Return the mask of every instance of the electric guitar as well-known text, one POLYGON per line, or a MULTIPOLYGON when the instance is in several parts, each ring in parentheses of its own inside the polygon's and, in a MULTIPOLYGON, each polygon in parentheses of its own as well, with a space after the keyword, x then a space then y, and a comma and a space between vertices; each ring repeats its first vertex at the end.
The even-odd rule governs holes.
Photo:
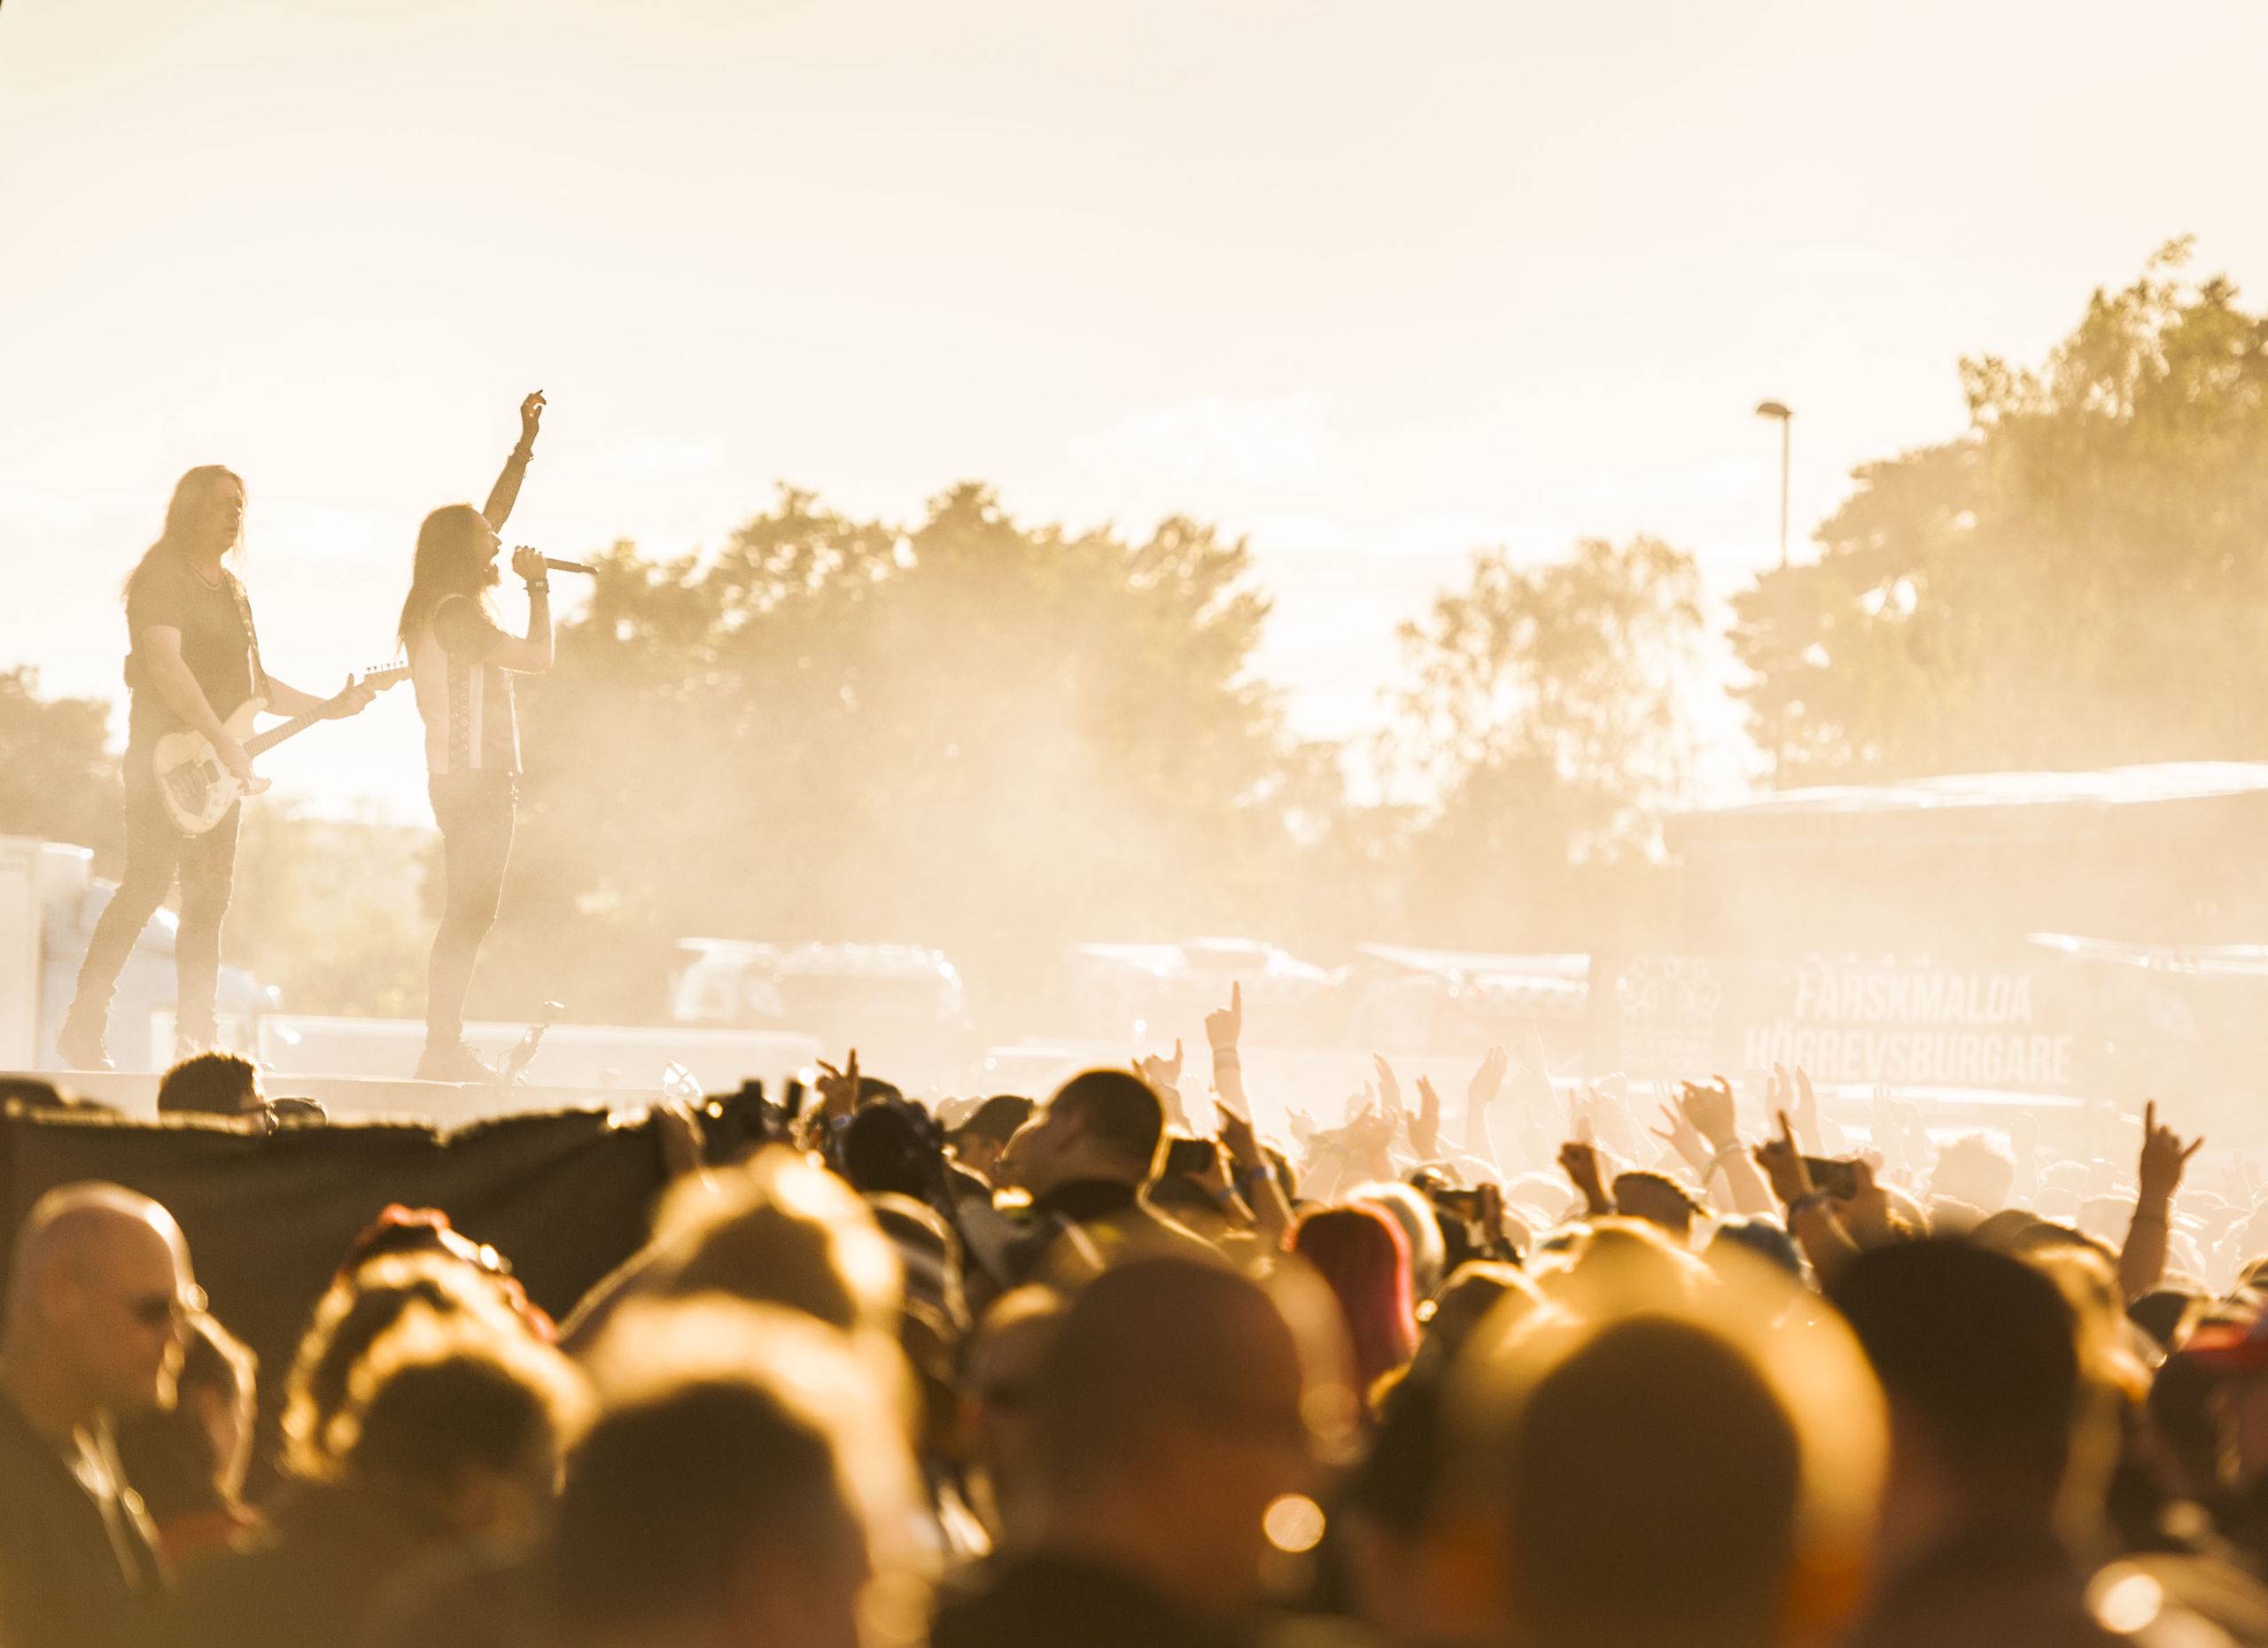
MULTIPOLYGON (((160 798, 175 826, 186 835, 199 835, 212 828, 242 797, 263 792, 268 781, 257 776, 248 784, 223 766, 209 738, 190 728, 160 737, 153 750, 153 768, 160 798)), ((250 757, 257 757, 325 718, 323 712, 337 698, 256 736, 252 734, 256 716, 266 708, 266 699, 254 696, 237 707, 223 723, 250 757)), ((358 684, 381 691, 410 676, 408 665, 392 665, 369 671, 358 684)))

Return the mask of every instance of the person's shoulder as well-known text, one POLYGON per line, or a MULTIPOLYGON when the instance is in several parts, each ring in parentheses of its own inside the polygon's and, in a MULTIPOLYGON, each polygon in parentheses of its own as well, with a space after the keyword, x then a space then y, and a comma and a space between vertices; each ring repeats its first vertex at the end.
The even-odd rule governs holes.
POLYGON ((431 622, 432 635, 445 649, 452 651, 483 650, 501 638, 501 633, 479 600, 462 593, 447 595, 434 609, 431 622))
POLYGON ((13 1504, 40 1502, 40 1489, 65 1481, 77 1483, 67 1462, 52 1443, 40 1434, 7 1394, 0 1391, 0 1511, 13 1504))
POLYGON ((1164 1252, 1202 1250, 1208 1255, 1217 1256, 1218 1251, 1210 1241, 1191 1226, 1159 1207, 1146 1194, 1137 1201, 1136 1209, 1143 1223, 1139 1228, 1142 1238, 1155 1244, 1164 1252))
POLYGON ((130 575, 127 587, 127 600, 129 610, 156 602, 170 604, 187 598, 191 579, 185 566, 175 556, 161 554, 150 556, 130 575))

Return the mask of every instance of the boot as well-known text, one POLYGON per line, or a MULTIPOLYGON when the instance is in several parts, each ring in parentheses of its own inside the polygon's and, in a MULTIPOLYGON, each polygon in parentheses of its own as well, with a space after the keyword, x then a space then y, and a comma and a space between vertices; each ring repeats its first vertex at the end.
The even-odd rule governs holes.
POLYGON ((498 1073, 483 1061, 462 1038, 428 1039, 416 1070, 416 1080, 455 1084, 484 1084, 496 1081, 498 1073))
POLYGON ((57 1035, 57 1056, 70 1069, 84 1071, 110 1071, 115 1068, 106 1050, 106 1012, 99 1015, 82 1015, 75 1009, 66 1016, 57 1035))

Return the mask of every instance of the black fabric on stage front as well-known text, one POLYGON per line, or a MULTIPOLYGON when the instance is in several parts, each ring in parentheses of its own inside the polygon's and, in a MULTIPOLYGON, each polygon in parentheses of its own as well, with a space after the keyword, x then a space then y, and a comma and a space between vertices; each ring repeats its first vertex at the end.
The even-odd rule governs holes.
POLYGON ((664 1179, 651 1124, 613 1126, 605 1113, 576 1111, 497 1117, 445 1136, 426 1124, 384 1122, 287 1126, 269 1134, 233 1121, 190 1117, 156 1122, 74 1114, 12 1112, 6 1116, 0 1247, 12 1251, 15 1229, 40 1193, 74 1180, 107 1180, 148 1194, 170 1209, 186 1233, 196 1272, 217 1317, 260 1354, 263 1375, 280 1373, 349 1241, 390 1202, 441 1208, 468 1237, 498 1248, 538 1304, 563 1314, 585 1289, 642 1243, 664 1179))
MULTIPOLYGON (((257 1123, 191 1116, 148 1121, 94 1113, 26 1109, 12 1103, 0 1111, 0 1277, 5 1277, 18 1225, 40 1193, 74 1180, 107 1180, 148 1194, 171 1209, 186 1234, 198 1281, 207 1292, 214 1314, 260 1356, 263 1443, 272 1440, 278 1394, 297 1343, 350 1240, 389 1202, 441 1208, 465 1236, 499 1249, 537 1303, 563 1318, 586 1290, 641 1246, 665 1179, 655 1128, 649 1118, 619 1125, 604 1111, 571 1111, 500 1116, 445 1135, 421 1123, 344 1122, 260 1131, 257 1123)), ((761 1127, 760 1101, 714 1100, 707 1121, 712 1158, 738 1152, 761 1127)))

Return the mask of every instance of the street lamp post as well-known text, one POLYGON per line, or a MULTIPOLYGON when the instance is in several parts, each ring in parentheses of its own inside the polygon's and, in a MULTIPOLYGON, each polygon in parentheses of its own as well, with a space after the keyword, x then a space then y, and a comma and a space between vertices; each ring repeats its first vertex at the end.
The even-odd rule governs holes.
MULTIPOLYGON (((1788 544, 1790 502, 1790 479, 1791 409, 1782 402, 1767 400, 1756 408, 1756 416, 1778 422, 1782 433, 1782 455, 1780 503, 1780 568, 1784 572, 1789 566, 1788 544)), ((1775 789, 1782 787, 1784 778, 1787 747, 1786 728, 1783 717, 1775 717, 1772 781, 1775 789)))
POLYGON ((1788 551, 1791 409, 1775 400, 1760 402, 1756 410, 1757 416, 1779 422, 1783 438, 1780 502, 1780 568, 1784 571, 1789 564, 1788 551))

